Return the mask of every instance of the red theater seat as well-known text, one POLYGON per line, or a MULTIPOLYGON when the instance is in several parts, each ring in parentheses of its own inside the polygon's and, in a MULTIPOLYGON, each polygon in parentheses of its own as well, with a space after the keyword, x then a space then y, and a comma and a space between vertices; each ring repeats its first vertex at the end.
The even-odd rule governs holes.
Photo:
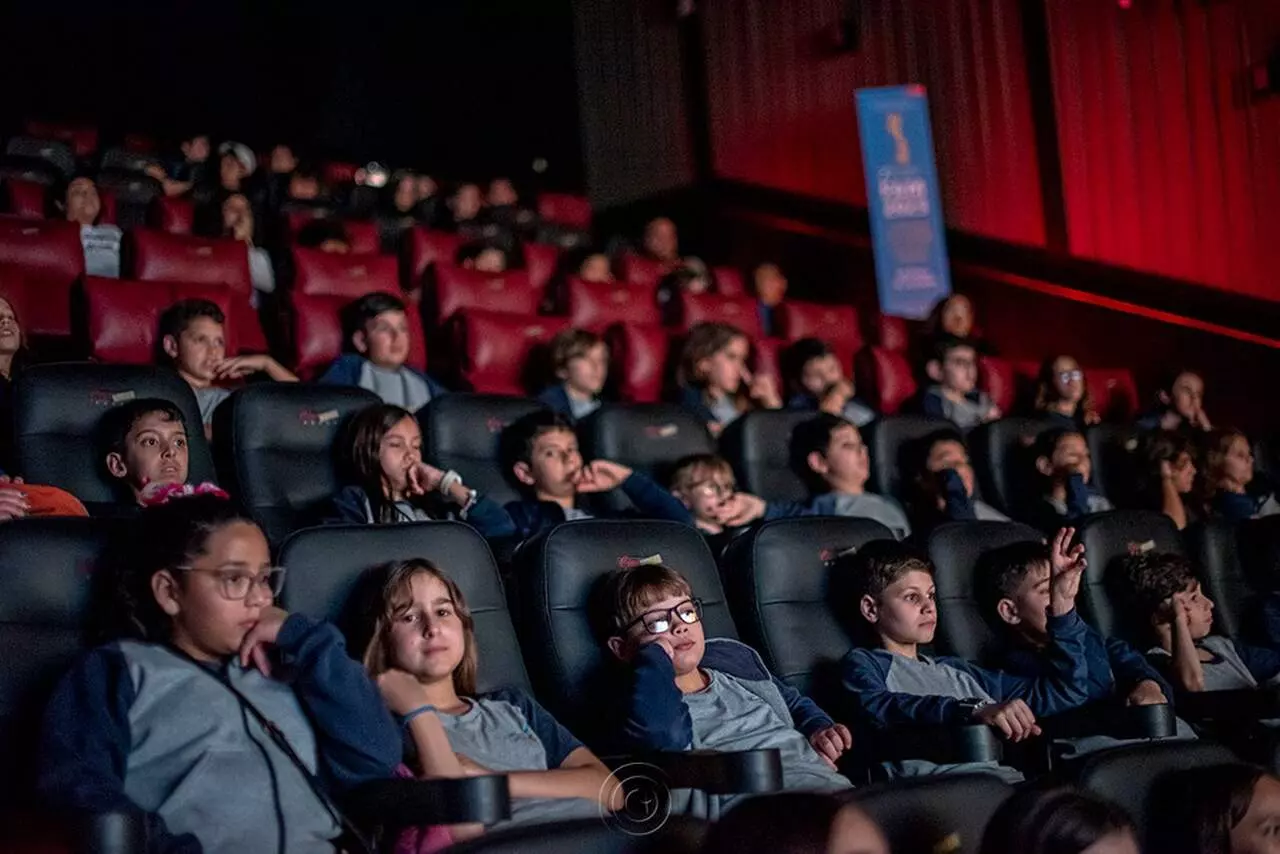
POLYGON ((417 227, 404 231, 402 250, 401 285, 406 290, 413 290, 424 286, 424 276, 431 265, 438 262, 453 263, 464 239, 454 234, 417 227))
POLYGON ((231 313, 235 318, 240 348, 244 351, 265 352, 267 342, 250 301, 252 290, 246 245, 227 239, 209 239, 183 235, 174 235, 147 229, 135 229, 129 233, 132 239, 132 278, 141 281, 160 281, 225 286, 234 292, 231 313))
POLYGON ((0 216, 0 264, 8 264, 20 268, 29 293, 41 295, 39 299, 32 299, 23 320, 26 334, 66 337, 71 334, 70 311, 70 296, 72 285, 84 274, 84 261, 78 225, 61 220, 35 220, 0 216))
POLYGON ((46 191, 44 185, 34 181, 13 178, 5 181, 6 211, 15 216, 30 219, 44 219, 46 215, 46 191))
POLYGON ((560 247, 548 244, 530 242, 523 245, 525 265, 532 286, 543 292, 556 272, 560 256, 560 247))
MULTIPOLYGON (((344 349, 341 310, 352 301, 350 297, 327 294, 314 295, 296 292, 291 295, 294 349, 292 368, 303 379, 313 379, 322 374, 344 349)), ((418 306, 414 304, 408 307, 407 316, 411 338, 411 345, 408 364, 421 371, 427 368, 427 343, 418 306)), ((403 298, 398 288, 392 288, 388 292, 403 298)))
POLYGON ((151 220, 153 227, 170 234, 181 235, 190 235, 193 227, 195 207, 193 201, 187 198, 162 196, 156 198, 152 205, 151 220))
POLYGON ((0 298, 6 299, 18 317, 26 332, 26 319, 28 299, 25 278, 21 269, 10 265, 0 264, 0 298))
POLYGON ((980 360, 980 387, 1004 413, 1011 413, 1018 399, 1018 381, 1012 364, 1006 360, 990 356, 982 356, 980 360))
POLYGON ((383 291, 398 295, 398 266, 395 258, 388 256, 327 253, 319 249, 293 248, 294 275, 293 294, 338 296, 351 300, 373 291, 383 291))
POLYGON ((917 385, 908 360, 904 354, 869 346, 860 351, 856 360, 856 379, 859 395, 883 416, 897 415, 905 402, 914 397, 917 391, 917 385))
POLYGON ((877 317, 875 334, 877 345, 883 349, 901 353, 907 353, 910 347, 910 332, 906 321, 901 318, 880 314, 877 317))
POLYGON ((216 286, 121 280, 89 276, 84 279, 86 326, 91 358, 105 362, 125 364, 153 364, 156 352, 159 317, 168 306, 180 300, 194 298, 210 300, 219 306, 227 317, 224 331, 228 353, 236 353, 235 323, 231 307, 233 295, 228 289, 216 286))
POLYGON ((1138 411, 1139 399, 1135 380, 1131 371, 1126 368, 1115 369, 1087 368, 1084 372, 1086 383, 1098 413, 1106 420, 1122 422, 1132 419, 1138 411))
POLYGON ((605 337, 610 350, 610 382, 623 402, 650 403, 660 401, 664 379, 664 368, 671 349, 671 341, 668 331, 660 325, 621 323, 608 327, 605 337))
POLYGON ((626 283, 612 284, 601 284, 585 282, 575 277, 570 277, 568 285, 568 304, 569 326, 601 332, 613 323, 622 323, 661 326, 662 314, 656 302, 654 287, 626 283))
POLYGON ((430 291, 434 299, 427 304, 428 316, 437 327, 459 310, 472 308, 528 316, 537 314, 541 296, 540 291, 531 285, 527 271, 513 270, 500 274, 486 273, 445 263, 436 263, 434 283, 430 291))
POLYGON ((716 294, 684 294, 680 295, 682 326, 686 331, 695 324, 706 322, 718 322, 730 324, 742 330, 752 341, 764 337, 756 302, 752 297, 727 297, 716 294))
POLYGON ((656 286, 669 270, 669 265, 631 252, 625 252, 620 259, 622 278, 631 283, 652 286, 656 286))
POLYGON ((724 266, 716 266, 712 271, 715 280, 717 292, 721 295, 734 297, 739 296, 749 295, 741 272, 736 268, 724 266))
POLYGON ((360 255, 379 254, 381 250, 381 240, 376 223, 364 221, 345 220, 342 224, 349 241, 351 255, 360 255))
POLYGON ((484 393, 519 395, 526 394, 530 368, 535 362, 534 356, 540 349, 544 350, 554 336, 565 327, 563 320, 523 316, 484 310, 469 309, 453 314, 446 326, 446 334, 457 362, 451 371, 475 392, 484 393))
POLYGON ((590 202, 584 197, 569 194, 551 193, 543 193, 538 196, 537 208, 540 218, 546 221, 586 230, 591 228, 593 214, 590 202))
POLYGON ((330 186, 354 183, 359 166, 352 163, 330 162, 323 165, 323 181, 330 186))
POLYGON ((89 126, 79 126, 33 120, 28 120, 24 125, 24 134, 33 137, 59 140, 69 144, 76 158, 87 159, 97 151, 99 134, 97 128, 89 126))
POLYGON ((856 309, 847 305, 827 305, 815 303, 794 301, 784 301, 774 310, 780 336, 790 343, 809 336, 823 340, 839 355, 842 362, 849 364, 854 354, 863 344, 856 309))

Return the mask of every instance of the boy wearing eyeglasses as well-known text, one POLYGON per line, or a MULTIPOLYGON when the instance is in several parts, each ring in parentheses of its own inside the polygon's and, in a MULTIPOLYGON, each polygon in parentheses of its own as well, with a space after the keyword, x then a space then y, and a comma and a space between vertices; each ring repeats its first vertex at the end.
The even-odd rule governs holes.
MULTIPOLYGON (((701 605, 688 581, 675 570, 658 563, 645 563, 610 574, 602 591, 602 605, 609 610, 610 635, 606 645, 616 658, 634 668, 622 732, 630 749, 674 751, 695 750, 737 751, 772 748, 780 750, 784 789, 831 790, 849 788, 850 782, 836 771, 836 761, 853 745, 849 729, 836 723, 811 700, 771 675, 756 651, 736 640, 704 637, 701 605)), ((708 807, 712 818, 729 803, 718 797, 708 807)))
POLYGON ((1000 418, 1003 414, 987 394, 976 389, 978 373, 976 350, 967 340, 943 335, 936 344, 932 356, 926 365, 926 373, 934 383, 922 397, 922 412, 927 416, 949 420, 963 431, 1000 418))
POLYGON ((793 502, 767 502, 755 495, 738 491, 732 467, 724 458, 713 454, 693 454, 678 460, 670 481, 670 492, 688 511, 692 522, 707 539, 716 554, 737 529, 760 519, 768 520, 790 516, 813 515, 807 507, 793 502))

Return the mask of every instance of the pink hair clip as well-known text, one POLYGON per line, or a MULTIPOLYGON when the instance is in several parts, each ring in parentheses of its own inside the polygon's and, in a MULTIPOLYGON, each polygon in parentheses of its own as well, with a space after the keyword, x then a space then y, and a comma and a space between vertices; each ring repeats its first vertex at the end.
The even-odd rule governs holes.
POLYGON ((141 504, 148 507, 163 505, 174 499, 196 496, 213 496, 223 500, 230 500, 230 495, 215 484, 208 482, 197 484, 156 483, 145 488, 140 499, 141 504))

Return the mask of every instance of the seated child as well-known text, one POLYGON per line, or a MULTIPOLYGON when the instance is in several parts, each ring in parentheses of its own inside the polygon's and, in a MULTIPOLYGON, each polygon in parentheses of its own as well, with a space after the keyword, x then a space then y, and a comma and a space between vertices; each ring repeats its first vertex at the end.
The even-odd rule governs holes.
POLYGON ((169 306, 159 318, 159 340, 163 361, 171 365, 192 389, 196 397, 206 434, 210 432, 214 409, 231 394, 230 390, 214 383, 238 380, 260 371, 276 382, 297 382, 298 378, 267 354, 227 357, 224 331, 225 315, 215 303, 202 299, 186 299, 169 306))
POLYGON ((974 309, 971 300, 963 294, 953 294, 935 304, 925 325, 925 337, 931 341, 946 336, 969 340, 974 339, 975 329, 974 309))
POLYGON ((1204 411, 1205 382, 1198 373, 1188 370, 1182 370, 1173 374, 1162 386, 1156 397, 1156 406, 1135 423, 1140 430, 1149 431, 1161 430, 1200 433, 1211 431, 1213 426, 1204 411))
POLYGON ((1123 613, 1134 622, 1135 629, 1146 633, 1156 643, 1146 654, 1177 692, 1195 692, 1240 689, 1280 683, 1280 652, 1232 640, 1224 636, 1212 634, 1214 602, 1205 595, 1186 558, 1170 553, 1150 553, 1125 557, 1116 568, 1114 582, 1125 607, 1123 613))
POLYGON ((1139 456, 1139 467, 1136 473, 1136 492, 1141 506, 1165 513, 1181 531, 1197 520, 1199 515, 1191 497, 1196 481, 1196 446, 1186 434, 1169 431, 1158 431, 1144 436, 1139 456))
MULTIPOLYGON (((1053 653, 1046 657, 1051 671, 1030 678, 983 668, 959 658, 929 658, 919 653, 919 646, 933 642, 937 619, 933 566, 926 556, 903 544, 885 540, 868 543, 854 554, 840 557, 832 575, 843 588, 839 598, 857 611, 864 625, 872 631, 879 648, 853 648, 842 661, 842 682, 864 726, 872 733, 898 726, 977 722, 990 725, 1014 743, 1041 733, 1035 717, 1059 713, 1081 705, 1087 698, 1086 625, 1073 607, 1085 565, 1081 549, 1059 556, 1052 565, 1046 634, 1053 653)), ((984 770, 1014 781, 1022 778, 1014 769, 982 762, 943 767, 920 759, 893 763, 892 774, 911 775, 960 770, 984 770)))
POLYGON ((1080 431, 1101 421, 1085 383, 1084 374, 1076 360, 1069 356, 1057 356, 1042 363, 1039 375, 1039 381, 1034 409, 1060 428, 1080 431))
POLYGON ((552 342, 551 353, 556 377, 560 382, 547 388, 539 395, 538 400, 575 422, 595 412, 601 405, 600 394, 607 380, 609 365, 609 351, 603 339, 595 333, 580 329, 566 329, 556 335, 552 342))
MULTIPOLYGON (((995 811, 985 829, 979 854, 1140 854, 1138 827, 1120 806, 1098 796, 1076 788, 1033 786, 1015 793, 995 811)), ((1156 848, 1148 851, 1182 852, 1186 850, 1181 843, 1192 838, 1188 837, 1175 846, 1156 848)))
POLYGON ((780 267, 774 263, 761 263, 752 272, 752 287, 757 300, 757 307, 763 333, 767 337, 779 336, 778 323, 775 317, 775 309, 785 298, 789 284, 780 267))
POLYGON ((671 493, 689 510, 693 524, 704 534, 716 555, 740 527, 762 518, 766 520, 799 515, 814 515, 808 508, 793 502, 766 502, 757 496, 737 491, 731 466, 724 458, 713 454, 693 454, 679 460, 672 475, 670 486, 671 493))
POLYGON ((1078 520, 1089 514, 1113 510, 1112 503, 1092 486, 1091 455, 1084 436, 1073 427, 1045 431, 1037 438, 1035 450, 1035 466, 1042 484, 1041 498, 1029 514, 1031 521, 1048 535, 1052 535, 1064 525, 1078 520))
POLYGON ((751 344, 742 331, 729 324, 710 322, 697 324, 689 331, 681 352, 678 380, 681 390, 680 404, 705 423, 712 434, 716 436, 746 410, 757 407, 769 409, 781 409, 781 400, 772 378, 764 374, 753 376, 746 366, 751 344))
POLYGON ((903 510, 891 499, 866 491, 865 486, 870 473, 868 450, 856 426, 843 418, 831 414, 823 413, 794 427, 790 449, 793 467, 809 486, 814 497, 808 504, 808 511, 813 514, 868 518, 883 523, 900 540, 910 535, 911 527, 903 510))
POLYGON ((949 420, 963 431, 1000 418, 1003 414, 986 393, 977 390, 977 358, 974 346, 965 339, 943 336, 935 343, 933 355, 926 365, 926 373, 934 384, 927 389, 922 399, 922 411, 927 416, 949 420))
POLYGON ((485 273, 498 274, 505 272, 510 265, 506 251, 499 246, 482 241, 478 241, 462 245, 456 254, 456 261, 459 266, 485 273))
POLYGON ((188 477, 188 433, 182 412, 176 405, 166 400, 142 398, 129 401, 103 414, 99 429, 103 447, 102 456, 106 470, 127 492, 129 502, 136 507, 142 505, 148 495, 165 486, 186 484, 188 477))
MULTIPOLYGON (((730 639, 706 639, 701 622, 701 603, 687 580, 676 571, 661 564, 645 564, 613 572, 604 579, 601 597, 609 630, 608 649, 618 660, 633 667, 632 687, 626 701, 625 739, 631 749, 675 751, 696 750, 734 751, 777 747, 781 753, 784 789, 833 790, 849 788, 850 782, 835 771, 835 763, 852 744, 848 729, 835 723, 814 702, 771 675, 754 649, 730 639)), ((711 819, 727 808, 734 798, 714 798, 707 808, 711 819)))
POLYGON ((477 649, 474 621, 458 584, 428 560, 412 559, 372 568, 360 581, 350 642, 414 746, 404 761, 421 777, 458 777, 492 774, 507 774, 513 814, 498 827, 580 818, 599 818, 603 810, 621 807, 621 786, 613 782, 605 765, 530 696, 511 688, 478 695, 476 687, 477 649))
POLYGON ((516 420, 503 431, 501 459, 504 470, 510 472, 525 498, 507 504, 505 508, 514 523, 520 539, 526 539, 561 522, 607 515, 607 511, 597 507, 587 509, 580 506, 581 497, 620 488, 642 517, 677 521, 692 525, 690 513, 678 500, 647 476, 614 462, 602 460, 584 464, 571 423, 562 414, 539 410, 516 420))
POLYGON ((40 745, 39 792, 49 808, 63 814, 142 812, 147 818, 148 851, 275 852, 287 837, 290 851, 332 850, 343 829, 324 789, 336 797, 362 783, 391 777, 402 753, 399 732, 372 682, 345 650, 341 635, 330 625, 275 607, 285 571, 272 564, 266 536, 228 501, 210 495, 178 498, 143 511, 135 553, 118 574, 114 614, 119 623, 117 639, 88 653, 61 681, 46 710, 40 745), (292 749, 293 756, 263 729, 268 721, 292 749))
POLYGON ((1257 494, 1248 490, 1254 479, 1254 456, 1248 437, 1241 431, 1230 429, 1213 432, 1209 437, 1206 458, 1205 484, 1208 495, 1208 511, 1230 522, 1239 522, 1280 513, 1280 504, 1272 493, 1257 494))
POLYGON ((840 361, 826 343, 816 338, 804 338, 789 346, 783 356, 784 371, 792 394, 785 407, 790 410, 819 411, 842 417, 860 428, 877 418, 877 412, 857 397, 853 381, 846 377, 840 361))
POLYGON ((1280 779, 1262 767, 1241 763, 1231 763, 1180 769, 1161 775, 1153 788, 1150 802, 1160 806, 1153 812, 1148 851, 1184 854, 1265 854, 1275 850, 1277 817, 1280 813, 1280 779))
POLYGON ((100 195, 94 179, 88 175, 77 175, 66 185, 63 198, 63 211, 66 220, 79 225, 86 275, 119 279, 122 232, 117 225, 100 222, 102 209, 100 195))
POLYGON ((403 408, 388 404, 378 404, 361 411, 350 423, 346 467, 358 482, 343 487, 333 498, 332 521, 350 523, 386 524, 451 519, 468 522, 487 538, 507 537, 516 533, 510 517, 499 505, 466 486, 457 472, 441 470, 423 461, 421 430, 415 417, 403 408))
POLYGON ((416 412, 433 399, 447 393, 444 387, 430 377, 406 365, 411 349, 410 330, 405 303, 395 296, 375 291, 360 298, 344 308, 344 326, 347 342, 354 351, 340 356, 320 379, 319 383, 358 386, 375 393, 385 402, 416 412))
POLYGON ((948 521, 1009 521, 1007 516, 975 497, 975 475, 964 443, 958 435, 948 429, 933 434, 919 443, 919 460, 914 467, 916 474, 913 489, 912 513, 915 532, 920 535, 948 521))

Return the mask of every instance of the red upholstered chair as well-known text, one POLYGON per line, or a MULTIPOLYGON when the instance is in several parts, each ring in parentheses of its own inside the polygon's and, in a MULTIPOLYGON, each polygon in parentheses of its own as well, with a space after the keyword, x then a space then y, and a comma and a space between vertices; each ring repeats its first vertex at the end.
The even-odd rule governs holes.
POLYGON ((129 233, 132 242, 132 262, 131 277, 140 281, 160 281, 225 286, 234 293, 229 316, 234 316, 240 351, 265 352, 267 345, 257 314, 250 302, 252 287, 248 263, 247 247, 242 243, 227 239, 209 239, 183 235, 173 235, 149 229, 136 229, 129 233))
POLYGON ((526 270, 531 284, 540 291, 544 291, 548 283, 555 274, 560 259, 560 248, 550 244, 529 242, 524 244, 523 249, 526 270))
POLYGON ((98 219, 98 223, 102 224, 119 225, 118 219, 117 202, 115 195, 109 190, 103 189, 99 189, 100 210, 98 219))
POLYGON ((1085 368, 1084 373, 1086 383, 1098 413, 1106 420, 1121 422, 1130 420, 1138 413, 1139 399, 1135 379, 1130 369, 1085 368))
MULTIPOLYGON (((304 380, 319 377, 343 351, 345 346, 341 315, 343 308, 352 301, 352 297, 327 294, 310 294, 295 292, 291 296, 292 312, 293 370, 304 380)), ((406 312, 411 339, 411 345, 407 365, 424 372, 427 366, 427 342, 418 305, 410 303, 406 312)), ((404 299, 397 287, 387 292, 404 299)))
POLYGON ((368 221, 344 220, 342 224, 348 238, 350 249, 350 254, 357 255, 377 254, 381 252, 381 240, 377 225, 368 221))
POLYGON ((72 285, 84 274, 84 261, 78 225, 62 220, 35 220, 0 216, 0 264, 8 264, 20 268, 29 294, 39 294, 39 299, 32 299, 22 320, 27 334, 65 337, 71 335, 70 297, 72 285))
POLYGON ((24 333, 26 332, 26 319, 28 300, 27 289, 24 275, 21 269, 12 265, 0 264, 0 297, 7 300, 22 324, 24 333))
POLYGON ((217 304, 227 318, 224 330, 228 352, 236 353, 235 322, 231 313, 232 293, 224 287, 161 282, 144 282, 87 276, 84 280, 85 308, 86 317, 84 327, 87 331, 90 357, 103 362, 142 365, 155 363, 159 317, 168 306, 183 299, 196 298, 207 299, 217 304))
POLYGON ((1005 413, 1012 412, 1018 398, 1018 387, 1013 365, 1006 360, 991 356, 982 356, 980 360, 979 387, 988 394, 996 405, 1005 413))
POLYGON ((746 287, 742 273, 737 268, 725 266, 717 266, 712 269, 712 273, 715 280, 717 293, 723 296, 735 297, 740 296, 750 296, 750 290, 746 287))
POLYGON ((187 198, 162 196, 156 198, 152 205, 150 219, 153 227, 170 234, 190 235, 193 227, 195 207, 193 201, 187 198))
POLYGON ((657 324, 646 325, 626 323, 619 323, 607 328, 605 338, 610 350, 610 385, 614 387, 620 400, 626 402, 650 403, 660 401, 664 379, 664 371, 672 346, 668 330, 657 324))
POLYGON ((828 305, 796 301, 785 301, 774 309, 780 337, 790 342, 809 337, 817 338, 826 342, 846 365, 851 364, 853 356, 863 345, 857 312, 851 305, 828 305))
POLYGON ((909 360, 904 354, 877 347, 866 347, 860 351, 855 361, 856 381, 860 396, 882 415, 889 416, 897 414, 905 403, 917 394, 917 384, 912 372, 909 360))
POLYGON ((68 144, 77 158, 87 159, 97 151, 99 134, 97 128, 90 126, 81 126, 35 120, 29 120, 24 123, 24 134, 33 137, 60 140, 68 144))
POLYGON ((669 265, 631 252, 624 252, 619 260, 623 279, 629 283, 651 286, 656 286, 669 270, 669 265))
POLYGON ((752 341, 752 367, 756 375, 768 376, 772 378, 781 398, 785 404, 787 395, 781 371, 780 354, 788 343, 780 339, 772 338, 762 338, 752 341))
POLYGON ((906 321, 901 318, 879 314, 876 321, 876 343, 880 348, 894 352, 907 353, 910 347, 910 331, 906 321))
POLYGON ((575 195, 556 193, 543 193, 538 196, 537 209, 540 218, 546 221, 585 230, 591 229, 593 215, 590 202, 584 197, 575 195))
POLYGON ((398 266, 395 258, 388 256, 327 253, 319 249, 296 247, 292 250, 294 269, 293 294, 338 296, 350 300, 374 291, 382 291, 398 294, 398 266))
POLYGON ((472 308, 528 316, 537 315, 542 293, 531 285, 527 271, 511 270, 501 274, 486 273, 437 261, 433 286, 428 289, 427 318, 431 324, 438 326, 459 310, 472 308))
POLYGON ((755 340, 764 337, 757 306, 755 299, 750 297, 727 297, 716 294, 694 294, 684 293, 679 296, 681 325, 685 332, 695 324, 706 322, 718 322, 731 324, 744 332, 750 339, 755 340))
POLYGON ((464 242, 463 238, 455 234, 427 229, 422 227, 415 227, 405 231, 402 238, 401 253, 401 285, 407 291, 422 287, 425 283, 424 278, 431 265, 438 262, 453 263, 459 249, 464 242))
POLYGON ((42 183, 16 178, 5 180, 6 211, 15 216, 30 219, 44 219, 46 215, 46 188, 42 183))
POLYGON ((661 326, 662 314, 656 302, 655 289, 651 286, 622 283, 616 284, 599 284, 586 282, 571 276, 568 285, 569 326, 601 332, 614 323, 626 323, 636 325, 661 326))
POLYGON ((530 370, 555 335, 564 328, 564 320, 520 315, 477 309, 464 309, 453 314, 446 325, 445 334, 457 363, 450 367, 453 374, 475 392, 514 395, 524 394, 529 384, 530 370))

